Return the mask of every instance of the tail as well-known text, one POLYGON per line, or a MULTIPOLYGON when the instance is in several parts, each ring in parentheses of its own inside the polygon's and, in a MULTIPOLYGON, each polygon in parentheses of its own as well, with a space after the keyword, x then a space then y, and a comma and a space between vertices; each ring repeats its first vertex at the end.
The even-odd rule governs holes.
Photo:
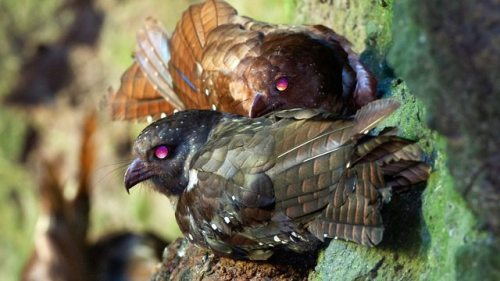
POLYGON ((165 114, 170 114, 175 110, 182 110, 186 108, 209 108, 208 98, 204 95, 200 95, 201 72, 199 64, 208 33, 217 27, 230 22, 237 12, 233 7, 223 1, 217 0, 208 0, 203 3, 193 5, 184 13, 175 30, 170 40, 158 21, 148 18, 144 27, 137 34, 137 48, 134 62, 122 76, 119 91, 110 93, 109 103, 113 120, 125 120, 142 119, 148 116, 158 118, 165 114))
POLYGON ((385 130, 377 136, 369 136, 364 134, 398 107, 397 103, 380 100, 371 103, 359 110, 355 117, 355 123, 352 138, 354 142, 352 153, 346 164, 346 168, 337 183, 327 206, 322 210, 321 215, 309 225, 309 229, 318 239, 329 238, 339 238, 370 246, 376 245, 382 241, 384 228, 380 211, 382 204, 389 202, 393 191, 401 191, 413 185, 427 180, 431 168, 423 162, 423 154, 419 147, 413 142, 393 135, 393 130, 385 130))
POLYGON ((402 191, 413 185, 426 181, 429 176, 430 168, 424 161, 424 155, 420 148, 412 141, 388 134, 384 134, 376 137, 366 137, 360 140, 354 154, 353 164, 375 162, 380 168, 385 180, 385 185, 395 191, 402 191))

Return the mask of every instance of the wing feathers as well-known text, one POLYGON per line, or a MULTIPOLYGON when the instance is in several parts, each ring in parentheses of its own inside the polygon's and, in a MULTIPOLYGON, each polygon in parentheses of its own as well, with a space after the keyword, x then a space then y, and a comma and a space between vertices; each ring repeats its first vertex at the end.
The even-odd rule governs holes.
POLYGON ((305 120, 291 123, 288 127, 277 132, 276 138, 277 142, 275 152, 278 154, 276 166, 269 172, 273 174, 278 174, 297 165, 314 160, 324 155, 327 155, 350 148, 349 142, 348 144, 350 128, 353 126, 352 122, 343 120, 335 121, 309 121, 305 120))
POLYGON ((329 238, 340 238, 371 246, 378 244, 382 240, 383 228, 382 219, 379 210, 380 197, 376 189, 384 187, 383 177, 379 167, 374 163, 368 163, 366 164, 358 165, 346 171, 344 176, 337 186, 333 194, 333 198, 319 217, 310 224, 309 229, 318 239, 329 238))
POLYGON ((387 117, 395 111, 399 107, 399 103, 396 101, 388 99, 380 99, 369 103, 356 112, 355 116, 356 124, 355 128, 353 129, 353 133, 362 133, 368 131, 372 129, 381 121, 387 117))
POLYGON ((232 16, 237 14, 236 10, 226 3, 222 1, 217 1, 211 0, 196 5, 192 5, 183 15, 171 39, 172 59, 170 62, 171 72, 173 80, 174 88, 179 94, 187 107, 194 107, 207 110, 210 106, 209 101, 206 95, 201 93, 202 89, 200 89, 201 81, 200 71, 198 66, 201 60, 207 40, 208 34, 214 29, 219 26, 230 22, 232 16))
POLYGON ((373 246, 377 244, 381 241, 383 234, 383 228, 382 219, 380 214, 376 207, 367 204, 366 200, 360 196, 351 196, 341 208, 335 209, 328 206, 324 214, 319 218, 315 220, 309 225, 309 229, 318 239, 322 240, 325 238, 339 238, 352 241, 369 246, 373 246))
POLYGON ((201 14, 200 18, 203 28, 204 34, 206 35, 215 28, 221 25, 225 24, 229 22, 232 16, 237 15, 237 11, 231 6, 225 2, 221 1, 210 0, 205 2, 201 9, 201 14))

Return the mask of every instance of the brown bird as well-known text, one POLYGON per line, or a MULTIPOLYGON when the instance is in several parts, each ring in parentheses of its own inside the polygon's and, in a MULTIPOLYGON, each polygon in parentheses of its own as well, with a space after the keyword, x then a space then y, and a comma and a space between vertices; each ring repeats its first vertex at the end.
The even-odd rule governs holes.
POLYGON ((224 1, 209 0, 203 3, 193 5, 184 13, 170 39, 156 20, 148 18, 144 27, 138 32, 135 61, 123 75, 118 92, 111 92, 110 101, 112 116, 116 119, 138 119, 146 116, 159 117, 164 113, 169 114, 175 110, 192 109, 210 109, 253 117, 261 116, 274 110, 300 107, 305 108, 320 108, 339 114, 352 114, 360 107, 375 99, 376 81, 352 50, 348 40, 323 25, 303 26, 275 25, 256 21, 250 18, 238 15, 236 10, 224 1))
POLYGON ((382 239, 384 228, 380 212, 381 204, 390 200, 392 191, 427 180, 430 168, 423 162, 421 150, 411 141, 392 135, 389 129, 376 136, 366 135, 369 131, 399 106, 395 101, 379 100, 366 105, 350 118, 340 118, 319 109, 293 109, 275 112, 260 118, 251 118, 213 111, 183 111, 157 121, 145 128, 135 142, 134 151, 137 158, 130 164, 125 175, 125 186, 127 191, 140 182, 150 181, 153 188, 169 197, 175 208, 177 221, 184 235, 195 244, 208 248, 221 255, 258 260, 268 259, 276 250, 284 249, 301 253, 314 250, 325 238, 339 238, 371 246, 378 244, 382 239))

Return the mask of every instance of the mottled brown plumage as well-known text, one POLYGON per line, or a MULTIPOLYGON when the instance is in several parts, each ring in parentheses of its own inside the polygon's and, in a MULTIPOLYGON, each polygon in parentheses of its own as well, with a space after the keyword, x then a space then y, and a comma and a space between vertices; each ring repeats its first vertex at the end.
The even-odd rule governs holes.
POLYGON ((396 137, 387 129, 378 136, 365 135, 373 127, 397 108, 398 103, 387 100, 371 102, 350 118, 338 118, 322 110, 296 109, 281 111, 256 119, 211 111, 184 111, 154 122, 139 135, 134 146, 136 158, 126 171, 125 182, 127 190, 142 181, 150 180, 154 188, 170 197, 176 209, 176 218, 183 233, 190 241, 221 254, 240 258, 267 259, 277 248, 300 252, 312 251, 323 238, 340 238, 371 246, 378 244, 381 240, 384 229, 380 212, 381 204, 389 200, 393 189, 426 181, 430 168, 422 162, 421 152, 413 142, 396 137))
POLYGON ((254 117, 276 110, 299 107, 308 108, 320 108, 339 114, 352 114, 358 108, 375 99, 376 81, 359 61, 358 57, 350 48, 350 42, 330 29, 321 25, 301 26, 276 25, 255 21, 247 17, 239 16, 234 8, 222 1, 208 0, 203 3, 192 5, 183 15, 170 39, 156 20, 148 18, 144 27, 138 33, 134 64, 123 74, 120 90, 112 92, 110 100, 112 115, 115 119, 137 119, 147 116, 158 117, 163 113, 170 114, 176 109, 211 109, 254 117))

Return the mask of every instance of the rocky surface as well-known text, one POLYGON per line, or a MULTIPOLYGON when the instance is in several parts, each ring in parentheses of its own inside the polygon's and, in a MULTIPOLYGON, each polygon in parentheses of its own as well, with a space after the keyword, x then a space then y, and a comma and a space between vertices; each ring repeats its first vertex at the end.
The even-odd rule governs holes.
POLYGON ((207 280, 214 281, 219 280, 223 281, 238 280, 307 280, 309 269, 313 267, 315 263, 315 254, 304 256, 277 256, 267 262, 249 261, 241 261, 228 258, 215 256, 206 250, 197 247, 187 241, 187 240, 179 238, 166 248, 164 254, 163 261, 157 273, 151 279, 155 281, 166 280, 207 280))

